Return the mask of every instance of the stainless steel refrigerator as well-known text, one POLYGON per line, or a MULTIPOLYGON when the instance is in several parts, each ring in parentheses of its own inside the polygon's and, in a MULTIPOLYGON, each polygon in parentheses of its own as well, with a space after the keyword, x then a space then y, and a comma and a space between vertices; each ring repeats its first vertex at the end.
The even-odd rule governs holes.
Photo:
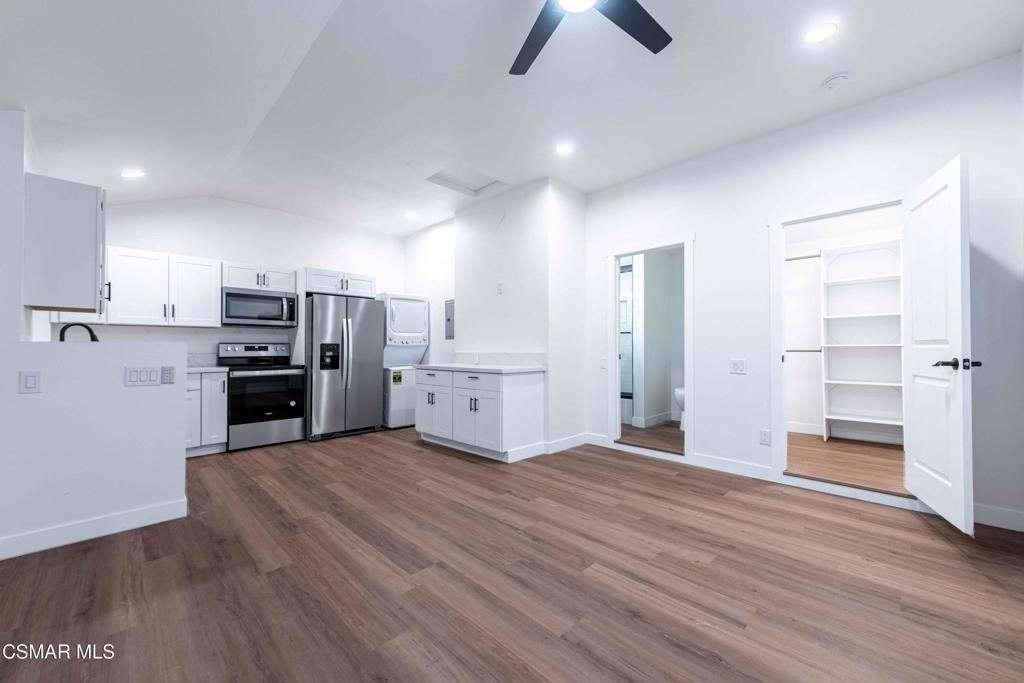
POLYGON ((385 310, 383 302, 378 300, 322 294, 307 294, 305 318, 307 385, 307 437, 312 440, 342 433, 377 428, 383 426, 383 387, 382 380, 385 310))

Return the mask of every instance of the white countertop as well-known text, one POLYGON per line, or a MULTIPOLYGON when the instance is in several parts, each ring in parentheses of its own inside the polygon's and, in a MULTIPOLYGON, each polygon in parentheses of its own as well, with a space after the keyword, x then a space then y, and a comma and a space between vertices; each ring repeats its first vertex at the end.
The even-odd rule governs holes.
POLYGON ((189 374, 223 372, 227 372, 230 368, 221 366, 190 366, 185 370, 189 374))
POLYGON ((445 371, 472 372, 486 374, 517 374, 540 373, 546 372, 545 368, 541 366, 523 366, 480 364, 456 363, 450 363, 448 364, 424 364, 413 366, 417 369, 445 371))

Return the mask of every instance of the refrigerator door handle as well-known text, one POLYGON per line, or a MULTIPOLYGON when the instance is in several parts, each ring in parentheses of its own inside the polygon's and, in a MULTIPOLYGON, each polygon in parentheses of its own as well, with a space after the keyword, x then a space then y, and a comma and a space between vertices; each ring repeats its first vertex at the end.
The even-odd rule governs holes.
POLYGON ((345 318, 346 336, 346 389, 351 389, 352 385, 352 357, 353 353, 352 332, 352 322, 351 318, 345 318))

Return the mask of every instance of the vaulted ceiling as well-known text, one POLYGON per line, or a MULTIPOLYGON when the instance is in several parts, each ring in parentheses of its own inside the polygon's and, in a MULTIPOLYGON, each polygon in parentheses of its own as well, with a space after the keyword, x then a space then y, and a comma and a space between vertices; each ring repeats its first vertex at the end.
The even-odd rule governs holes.
POLYGON ((643 4, 676 39, 659 56, 650 54, 596 11, 567 16, 526 77, 507 73, 544 0, 463 0, 382 2, 378 0, 95 0, 5 0, 0 6, 0 106, 28 110, 43 172, 106 187, 113 203, 211 194, 367 229, 403 234, 448 217, 472 198, 424 181, 439 170, 471 171, 513 185, 549 174, 588 192, 691 157, 1012 52, 1024 44, 1024 4, 1018 0, 643 0, 643 4), (808 28, 828 19, 841 24, 837 37, 811 46, 801 40, 808 28), (819 86, 826 77, 842 70, 852 77, 847 88, 829 93, 819 86), (576 155, 561 159, 552 150, 561 139, 576 142, 576 155), (119 171, 132 165, 147 169, 144 180, 124 181, 119 171))

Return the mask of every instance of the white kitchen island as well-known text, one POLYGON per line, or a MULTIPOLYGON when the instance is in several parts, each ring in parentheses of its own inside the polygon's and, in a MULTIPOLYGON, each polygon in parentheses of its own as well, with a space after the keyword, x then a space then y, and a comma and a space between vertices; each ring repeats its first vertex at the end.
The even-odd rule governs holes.
POLYGON ((415 427, 425 441, 505 462, 514 462, 545 453, 545 368, 537 366, 481 365, 452 363, 415 365, 416 389, 415 427))

